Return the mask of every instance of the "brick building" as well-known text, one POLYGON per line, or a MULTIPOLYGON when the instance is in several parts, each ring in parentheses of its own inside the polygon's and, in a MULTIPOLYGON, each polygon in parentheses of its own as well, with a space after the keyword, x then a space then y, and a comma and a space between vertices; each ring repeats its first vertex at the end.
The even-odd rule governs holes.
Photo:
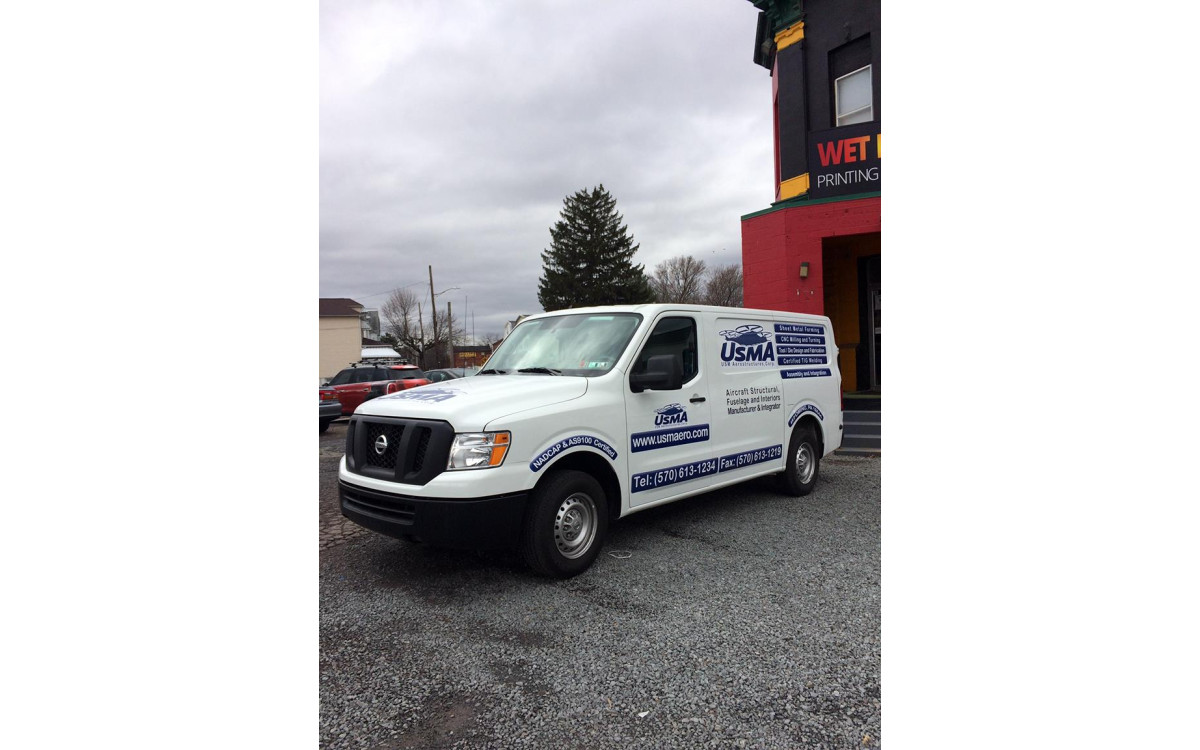
POLYGON ((479 368, 490 357, 492 350, 492 346, 482 346, 471 345, 469 346, 457 346, 453 348, 454 358, 454 362, 453 366, 457 368, 479 368))
POLYGON ((769 207, 742 216, 742 246, 745 306, 822 314, 830 316, 839 348, 844 391, 878 391, 880 387, 880 280, 881 273, 880 158, 880 0, 748 0, 760 11, 753 60, 771 72, 774 118, 775 200, 769 207))

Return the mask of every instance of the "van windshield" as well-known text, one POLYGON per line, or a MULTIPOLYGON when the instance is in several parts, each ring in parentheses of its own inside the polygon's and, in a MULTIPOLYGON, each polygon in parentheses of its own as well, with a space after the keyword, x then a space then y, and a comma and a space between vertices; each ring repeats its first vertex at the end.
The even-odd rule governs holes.
POLYGON ((517 326, 489 360, 483 374, 491 371, 504 374, 526 371, 538 374, 567 375, 594 377, 609 372, 624 351, 642 319, 641 315, 634 313, 614 313, 610 314, 567 314, 526 321, 517 326))

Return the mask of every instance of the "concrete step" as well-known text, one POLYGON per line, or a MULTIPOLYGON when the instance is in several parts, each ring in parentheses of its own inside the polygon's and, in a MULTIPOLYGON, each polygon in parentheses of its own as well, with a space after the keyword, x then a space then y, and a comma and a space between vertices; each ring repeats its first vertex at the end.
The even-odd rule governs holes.
POLYGON ((881 420, 881 411, 843 411, 843 422, 847 424, 852 423, 879 423, 881 420))
POLYGON ((845 434, 842 439, 841 448, 859 448, 873 450, 879 452, 881 445, 881 438, 877 435, 859 435, 845 434))
POLYGON ((878 436, 881 434, 881 425, 879 422, 867 423, 858 423, 848 422, 844 424, 843 435, 878 436))
POLYGON ((845 395, 843 399, 843 411, 881 410, 881 396, 876 396, 845 395))
POLYGON ((875 449, 876 450, 861 448, 838 448, 833 455, 871 456, 881 456, 881 450, 875 449))
POLYGON ((879 397, 869 398, 854 398, 846 397, 844 406, 842 446, 837 452, 848 455, 881 455, 881 403, 879 397))

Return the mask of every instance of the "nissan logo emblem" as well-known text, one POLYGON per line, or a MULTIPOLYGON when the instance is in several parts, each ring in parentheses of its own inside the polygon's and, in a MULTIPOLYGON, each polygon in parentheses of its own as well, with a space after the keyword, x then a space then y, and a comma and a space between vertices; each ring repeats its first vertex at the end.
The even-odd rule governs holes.
POLYGON ((374 443, 374 449, 377 455, 383 455, 389 445, 385 435, 380 435, 374 443))

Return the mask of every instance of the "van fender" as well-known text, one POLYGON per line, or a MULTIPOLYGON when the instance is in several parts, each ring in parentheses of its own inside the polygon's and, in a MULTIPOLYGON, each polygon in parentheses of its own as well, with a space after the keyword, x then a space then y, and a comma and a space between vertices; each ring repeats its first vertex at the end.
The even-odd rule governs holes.
POLYGON ((610 441, 598 435, 594 431, 574 430, 562 434, 535 454, 529 465, 529 469, 536 474, 541 472, 569 453, 582 451, 597 452, 605 456, 611 462, 615 463, 619 455, 617 450, 610 441))
POLYGON ((787 433, 785 440, 790 438, 790 434, 795 426, 802 421, 813 422, 823 446, 827 444, 824 421, 825 417, 819 406, 811 400, 803 400, 791 412, 787 422, 787 433))
POLYGON ((623 464, 619 472, 618 451, 610 441, 590 431, 580 429, 567 432, 537 453, 529 465, 535 486, 545 480, 555 468, 561 467, 582 471, 592 476, 602 485, 608 498, 608 514, 610 520, 615 520, 625 513, 629 506, 628 494, 623 464))

